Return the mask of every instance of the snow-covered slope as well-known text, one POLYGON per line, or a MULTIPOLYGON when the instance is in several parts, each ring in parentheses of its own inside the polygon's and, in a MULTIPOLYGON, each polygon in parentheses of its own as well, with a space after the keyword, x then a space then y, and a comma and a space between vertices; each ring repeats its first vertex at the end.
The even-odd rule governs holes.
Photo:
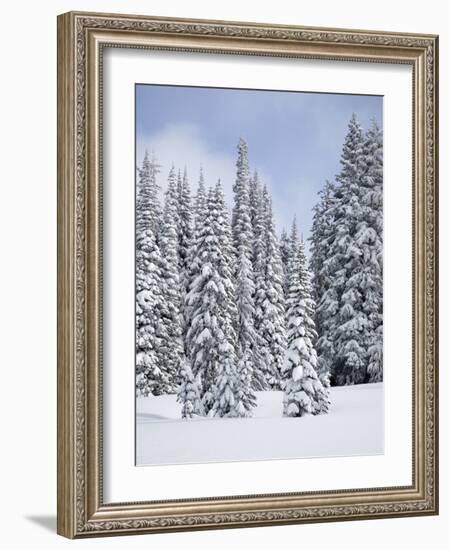
POLYGON ((137 464, 172 464, 313 457, 320 457, 382 454, 384 448, 383 383, 331 388, 331 409, 329 414, 296 418, 282 417, 282 392, 257 392, 258 404, 251 419, 213 419, 205 418, 184 420, 180 418, 180 406, 173 395, 156 397, 138 397, 137 402, 137 424, 136 428, 137 464))

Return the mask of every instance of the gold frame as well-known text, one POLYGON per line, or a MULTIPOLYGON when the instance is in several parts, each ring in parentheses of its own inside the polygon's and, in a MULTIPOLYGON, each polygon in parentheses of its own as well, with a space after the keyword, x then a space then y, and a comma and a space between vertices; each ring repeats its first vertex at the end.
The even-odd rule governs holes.
POLYGON ((92 536, 173 531, 438 514, 438 372, 438 293, 437 256, 438 250, 437 137, 438 93, 438 36, 230 22, 71 12, 58 16, 58 533, 71 538, 92 536), (413 481, 412 486, 349 490, 135 503, 104 504, 102 500, 102 326, 101 101, 102 50, 105 46, 278 56, 410 64, 413 68, 413 262, 414 266, 413 285, 413 481))

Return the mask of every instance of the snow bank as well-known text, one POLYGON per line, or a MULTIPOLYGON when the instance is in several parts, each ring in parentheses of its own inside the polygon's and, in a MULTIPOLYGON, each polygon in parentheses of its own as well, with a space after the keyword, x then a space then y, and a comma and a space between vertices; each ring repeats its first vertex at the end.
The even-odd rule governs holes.
POLYGON ((282 392, 257 392, 258 405, 252 419, 180 419, 181 409, 174 395, 141 397, 137 398, 136 452, 137 465, 194 463, 295 458, 370 455, 382 454, 384 449, 383 383, 331 388, 331 407, 330 414, 297 418, 282 417, 282 392))

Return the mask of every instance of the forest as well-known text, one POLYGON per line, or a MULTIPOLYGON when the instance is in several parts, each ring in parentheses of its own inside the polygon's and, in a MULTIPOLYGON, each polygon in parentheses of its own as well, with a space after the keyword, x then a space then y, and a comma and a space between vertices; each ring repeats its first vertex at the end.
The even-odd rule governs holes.
POLYGON ((146 153, 138 172, 136 198, 136 392, 143 396, 175 394, 180 405, 182 417, 251 417, 257 404, 256 392, 283 391, 283 415, 293 417, 328 413, 330 409, 330 387, 381 382, 383 378, 383 133, 374 121, 365 132, 354 114, 351 118, 341 152, 341 171, 331 180, 326 182, 319 194, 307 243, 298 232, 296 219, 279 233, 275 226, 270 188, 261 180, 255 167, 250 168, 248 144, 241 137, 238 142, 232 207, 230 212, 220 180, 209 184, 201 167, 194 193, 186 168, 183 172, 171 166, 162 202, 158 180, 161 168, 154 155, 146 153))

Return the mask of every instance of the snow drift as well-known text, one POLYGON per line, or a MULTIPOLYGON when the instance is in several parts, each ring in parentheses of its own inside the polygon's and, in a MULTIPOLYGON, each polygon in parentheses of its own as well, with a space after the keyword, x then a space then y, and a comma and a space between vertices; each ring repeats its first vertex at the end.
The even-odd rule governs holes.
POLYGON ((214 419, 209 418, 181 419, 181 407, 174 395, 138 397, 136 401, 136 465, 153 465, 300 458, 350 456, 384 454, 384 428, 383 383, 331 388, 331 405, 329 414, 296 418, 283 417, 283 393, 278 391, 257 392, 257 402, 253 418, 236 418, 214 419))

